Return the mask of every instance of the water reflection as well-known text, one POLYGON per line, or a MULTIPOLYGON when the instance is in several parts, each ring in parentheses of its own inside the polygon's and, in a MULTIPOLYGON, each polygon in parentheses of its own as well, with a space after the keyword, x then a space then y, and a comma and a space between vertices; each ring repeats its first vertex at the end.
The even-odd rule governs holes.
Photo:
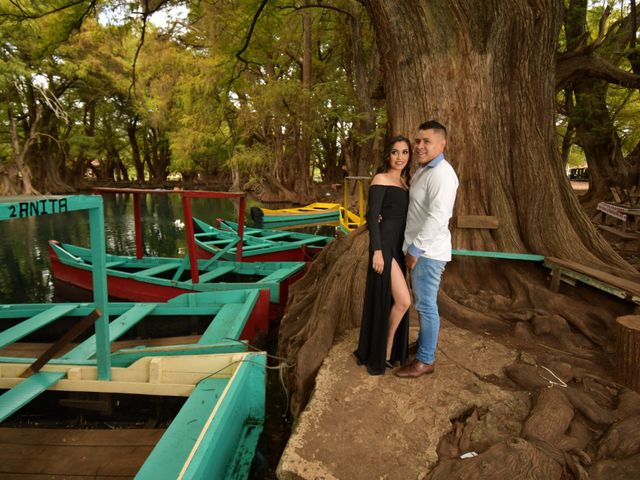
MULTIPOLYGON (((54 291, 47 248, 48 239, 53 239, 86 247, 90 246, 88 212, 71 212, 64 214, 18 219, 0 222, 0 304, 46 302, 54 300, 54 291)), ((175 221, 183 218, 181 201, 179 195, 141 195, 141 212, 143 236, 146 254, 156 256, 183 256, 186 252, 185 231, 175 221)), ((104 194, 105 232, 107 253, 123 255, 135 255, 135 244, 133 194, 104 194)), ((237 220, 239 205, 238 199, 196 199, 191 200, 193 216, 214 224, 217 217, 237 220)), ((247 198, 247 213, 251 206, 259 205, 256 201, 247 198)))

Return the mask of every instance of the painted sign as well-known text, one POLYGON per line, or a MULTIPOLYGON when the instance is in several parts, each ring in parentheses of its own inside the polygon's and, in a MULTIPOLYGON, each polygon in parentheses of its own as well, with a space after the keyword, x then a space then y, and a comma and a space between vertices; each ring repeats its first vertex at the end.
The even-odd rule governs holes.
POLYGON ((606 214, 614 217, 619 219, 623 221, 627 220, 626 208, 608 203, 604 202, 599 202, 597 206, 597 210, 601 211, 606 214))
POLYGON ((15 203, 8 206, 9 212, 9 218, 22 218, 68 212, 67 198, 51 198, 15 203))

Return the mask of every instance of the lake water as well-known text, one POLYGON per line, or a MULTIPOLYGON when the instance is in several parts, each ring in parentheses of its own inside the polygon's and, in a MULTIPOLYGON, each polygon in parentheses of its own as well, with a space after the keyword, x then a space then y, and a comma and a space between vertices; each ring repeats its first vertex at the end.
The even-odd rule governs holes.
MULTIPOLYGON (((37 303, 55 300, 55 295, 46 243, 51 239, 82 246, 90 246, 88 212, 72 212, 58 215, 33 217, 0 222, 0 304, 15 303, 37 303)), ((183 219, 182 204, 178 195, 142 195, 141 200, 141 214, 145 253, 151 256, 184 256, 187 251, 184 226, 175 224, 183 219)), ((105 240, 108 253, 123 255, 135 255, 133 200, 132 194, 104 194, 103 198, 105 219, 105 240)), ((191 200, 193 216, 211 224, 218 218, 237 220, 239 204, 237 199, 196 199, 191 200)), ((259 205, 257 201, 247 198, 247 222, 250 207, 259 205)))

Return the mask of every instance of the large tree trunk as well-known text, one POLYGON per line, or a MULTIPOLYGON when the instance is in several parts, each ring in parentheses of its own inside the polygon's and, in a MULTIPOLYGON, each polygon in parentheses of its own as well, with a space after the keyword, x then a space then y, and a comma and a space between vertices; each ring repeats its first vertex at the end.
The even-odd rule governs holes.
POLYGON ((365 176, 369 174, 372 166, 377 166, 379 158, 382 152, 376 150, 377 145, 371 135, 376 129, 376 114, 374 109, 373 94, 379 83, 379 56, 374 44, 368 56, 365 47, 365 36, 363 21, 361 17, 361 6, 356 5, 355 1, 350 1, 351 24, 350 49, 350 64, 351 68, 347 67, 347 72, 352 78, 356 97, 359 117, 354 123, 349 140, 350 152, 346 158, 350 160, 345 167, 350 175, 365 176))
POLYGON ((553 121, 555 73, 553 66, 562 11, 562 1, 546 0, 538 2, 461 0, 414 1, 370 0, 365 3, 369 9, 375 28, 382 59, 391 133, 412 134, 422 121, 434 118, 445 124, 449 130, 447 154, 461 179, 454 215, 492 215, 498 217, 501 226, 491 236, 476 230, 454 230, 453 241, 456 248, 541 253, 594 264, 608 263, 629 269, 624 262, 595 231, 570 188, 559 159, 553 121))
POLYGON ((140 183, 144 182, 145 178, 144 173, 144 163, 140 153, 140 150, 137 137, 137 126, 138 116, 136 115, 129 119, 127 127, 127 132, 132 152, 132 159, 133 159, 136 172, 136 181, 140 183))
MULTIPOLYGON (((438 119, 449 128, 447 155, 461 179, 454 215, 490 215, 499 218, 498 230, 460 229, 453 230, 453 248, 509 252, 530 252, 559 257, 606 269, 607 264, 630 274, 634 270, 598 235, 572 192, 560 160, 554 124, 555 54, 563 2, 552 0, 537 1, 423 0, 370 0, 366 3, 374 24, 382 57, 390 132, 412 136, 419 124, 428 119, 438 119)), ((443 316, 469 330, 490 330, 501 335, 536 335, 547 331, 567 349, 586 345, 601 352, 611 344, 610 315, 605 308, 593 320, 594 305, 550 291, 544 284, 544 274, 536 266, 492 259, 457 258, 446 270, 439 299, 443 316), (534 329, 517 319, 521 317, 534 320, 534 329), (513 314, 527 309, 526 316, 513 314)), ((292 409, 296 414, 304 407, 313 385, 313 378, 336 335, 359 321, 367 255, 367 237, 352 234, 348 240, 339 240, 330 245, 302 281, 291 289, 287 315, 283 318, 279 338, 280 353, 296 364, 285 375, 292 394, 292 409)))
POLYGON ((298 167, 295 179, 295 189, 302 203, 306 203, 310 195, 310 186, 311 178, 309 170, 312 151, 311 146, 311 134, 310 127, 311 115, 310 100, 312 81, 312 18, 310 9, 306 9, 302 11, 303 26, 303 56, 302 73, 303 101, 302 116, 300 124, 300 128, 301 142, 299 151, 297 155, 298 163, 298 167))

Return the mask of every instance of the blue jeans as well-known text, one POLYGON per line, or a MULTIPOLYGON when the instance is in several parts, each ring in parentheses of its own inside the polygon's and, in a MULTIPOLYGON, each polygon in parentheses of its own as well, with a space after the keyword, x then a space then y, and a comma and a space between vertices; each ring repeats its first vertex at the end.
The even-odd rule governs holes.
POLYGON ((419 315, 420 328, 416 358, 424 363, 434 364, 440 324, 437 299, 441 277, 447 262, 423 257, 419 257, 416 265, 411 272, 412 289, 414 294, 415 307, 419 315))

